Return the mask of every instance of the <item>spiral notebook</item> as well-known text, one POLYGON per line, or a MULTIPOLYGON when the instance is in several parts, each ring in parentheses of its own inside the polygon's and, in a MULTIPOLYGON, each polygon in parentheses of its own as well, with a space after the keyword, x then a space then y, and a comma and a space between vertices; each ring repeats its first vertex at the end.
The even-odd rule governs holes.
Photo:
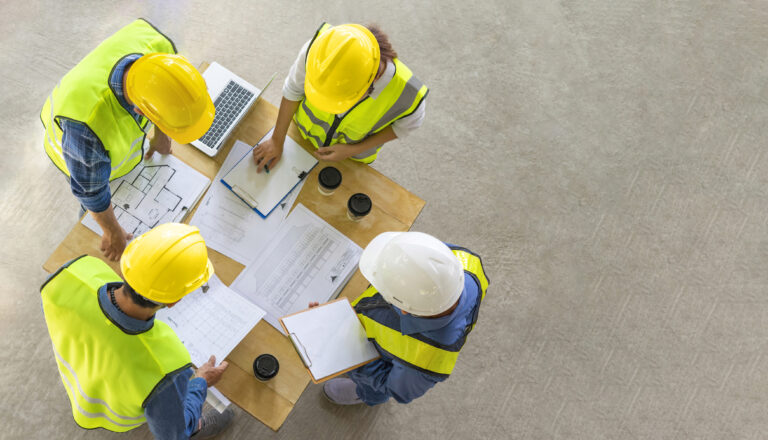
POLYGON ((314 383, 320 383, 379 358, 380 356, 373 343, 367 339, 365 329, 350 304, 348 299, 345 297, 281 318, 280 322, 309 372, 314 383))
MULTIPOLYGON (((283 153, 280 160, 266 171, 257 172, 258 167, 252 157, 252 148, 243 156, 227 174, 222 177, 221 182, 258 214, 263 218, 267 217, 301 180, 306 177, 319 161, 289 137, 285 138, 283 153)), ((259 142, 270 138, 273 130, 269 131, 259 142)))

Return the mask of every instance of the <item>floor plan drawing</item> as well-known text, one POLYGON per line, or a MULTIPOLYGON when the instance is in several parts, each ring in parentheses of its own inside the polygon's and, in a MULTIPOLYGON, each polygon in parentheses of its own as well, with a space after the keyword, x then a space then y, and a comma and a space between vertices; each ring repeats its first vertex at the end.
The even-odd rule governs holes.
MULTIPOLYGON (((110 183, 114 211, 119 223, 125 231, 137 236, 160 224, 181 221, 202 195, 210 183, 209 179, 171 155, 165 156, 156 154, 150 159, 144 161, 128 174, 110 183)), ((91 215, 86 215, 82 223, 95 232, 102 234, 101 228, 91 215)))

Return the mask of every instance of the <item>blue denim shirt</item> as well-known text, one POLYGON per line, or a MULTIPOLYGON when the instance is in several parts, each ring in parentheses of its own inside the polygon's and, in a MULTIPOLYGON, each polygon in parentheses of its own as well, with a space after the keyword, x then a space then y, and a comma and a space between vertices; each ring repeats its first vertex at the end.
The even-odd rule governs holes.
MULTIPOLYGON (((400 403, 407 403, 421 396, 437 383, 446 380, 425 373, 404 364, 386 353, 380 352, 382 358, 351 371, 348 375, 357 385, 357 394, 367 405, 374 405, 386 402, 391 397, 400 403)), ((402 315, 401 310, 393 305, 392 306, 400 317, 401 333, 407 335, 420 333, 441 344, 449 345, 458 341, 464 334, 466 326, 471 324, 473 308, 480 293, 479 287, 471 276, 465 274, 465 285, 457 306, 451 314, 438 318, 424 318, 412 315, 402 315)))
MULTIPOLYGON (((188 368, 162 379, 150 395, 145 406, 145 415, 150 430, 157 439, 188 439, 197 429, 198 421, 201 415, 203 404, 207 394, 207 382, 201 378, 190 379, 193 375, 192 369, 188 368)), ((107 289, 111 287, 120 287, 122 283, 107 283, 99 289, 98 296, 99 304, 111 321, 126 331, 133 333, 148 331, 154 323, 154 317, 146 321, 133 318, 118 310, 111 301, 107 289)))
MULTIPOLYGON (((62 137, 62 151, 67 168, 70 173, 70 184, 72 192, 84 208, 93 212, 101 212, 110 207, 111 194, 109 184, 109 179, 111 172, 111 160, 108 153, 99 139, 92 130, 82 123, 67 119, 61 119, 62 137)), ((110 87, 116 96, 119 102, 138 122, 142 123, 143 117, 135 112, 125 98, 122 81, 127 68, 142 55, 132 54, 121 59, 111 73, 109 80, 110 87)))

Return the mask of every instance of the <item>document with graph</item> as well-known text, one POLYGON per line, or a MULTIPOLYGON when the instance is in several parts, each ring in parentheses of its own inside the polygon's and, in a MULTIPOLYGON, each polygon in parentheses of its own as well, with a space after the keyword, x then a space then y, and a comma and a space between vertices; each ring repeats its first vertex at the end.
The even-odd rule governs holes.
POLYGON ((239 294, 266 311, 265 320, 284 334, 279 318, 307 308, 309 302, 325 302, 337 296, 356 269, 362 250, 358 245, 299 203, 283 222, 273 239, 261 250, 257 258, 248 264, 231 286, 239 294))
POLYGON ((229 354, 263 317, 265 313, 262 309, 246 300, 226 286, 214 274, 207 284, 186 296, 173 307, 160 309, 156 315, 157 319, 169 325, 175 332, 189 352, 193 363, 198 367, 207 361, 211 355, 216 356, 217 363, 225 359, 229 354))
MULTIPOLYGON (((125 176, 110 182, 110 187, 114 212, 118 222, 126 232, 131 233, 136 237, 157 225, 170 222, 181 222, 189 211, 198 201, 210 183, 210 179, 172 155, 162 155, 155 153, 150 159, 144 160, 125 176)), ((104 233, 91 214, 87 214, 82 221, 84 225, 98 234, 104 233)))

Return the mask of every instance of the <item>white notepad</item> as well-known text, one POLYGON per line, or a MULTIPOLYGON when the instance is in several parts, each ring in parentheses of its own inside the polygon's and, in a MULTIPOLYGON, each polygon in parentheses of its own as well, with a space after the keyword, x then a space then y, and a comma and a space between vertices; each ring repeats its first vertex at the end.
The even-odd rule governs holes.
MULTIPOLYGON (((289 137, 286 137, 282 155, 279 161, 267 171, 257 172, 258 166, 253 159, 251 150, 241 158, 233 168, 220 181, 236 194, 244 202, 262 217, 266 218, 274 209, 311 170, 319 162, 316 158, 305 150, 289 137)), ((273 130, 269 131, 259 142, 270 138, 273 130)))
POLYGON ((347 298, 341 298, 325 304, 285 317, 280 320, 315 383, 319 383, 358 367, 378 358, 379 354, 374 345, 367 338, 363 327, 347 298))

